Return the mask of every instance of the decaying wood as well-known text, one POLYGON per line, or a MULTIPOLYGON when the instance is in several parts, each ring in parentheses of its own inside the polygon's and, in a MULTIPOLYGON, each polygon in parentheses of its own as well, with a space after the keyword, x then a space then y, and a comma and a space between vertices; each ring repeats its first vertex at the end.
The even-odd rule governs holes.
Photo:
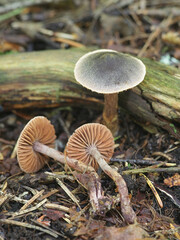
MULTIPOLYGON (((90 48, 82 49, 71 49, 67 50, 54 50, 26 53, 21 53, 2 56, 0 59, 0 103, 2 108, 6 110, 14 110, 28 108, 56 107, 60 106, 69 105, 85 106, 91 108, 102 108, 103 104, 103 95, 92 92, 82 87, 75 81, 73 73, 75 63, 82 55, 91 50, 90 48)), ((144 81, 138 86, 126 92, 119 93, 119 105, 133 116, 136 122, 143 125, 147 129, 152 132, 156 131, 158 126, 165 129, 176 137, 180 138, 180 72, 177 68, 170 67, 149 59, 142 59, 147 69, 147 73, 144 81)))

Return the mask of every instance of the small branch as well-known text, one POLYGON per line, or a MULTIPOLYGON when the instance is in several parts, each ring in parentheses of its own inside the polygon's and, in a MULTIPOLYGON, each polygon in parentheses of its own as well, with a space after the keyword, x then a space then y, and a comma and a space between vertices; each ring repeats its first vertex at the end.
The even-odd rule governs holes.
POLYGON ((25 204, 29 201, 24 199, 23 199, 19 197, 17 197, 14 195, 10 193, 7 193, 7 194, 1 191, 0 192, 0 197, 1 195, 0 202, 0 206, 1 206, 7 201, 12 200, 20 203, 25 204))
POLYGON ((146 50, 151 44, 160 34, 163 30, 165 28, 169 26, 170 24, 171 26, 172 15, 170 15, 167 19, 163 20, 159 26, 157 27, 155 31, 151 33, 148 39, 143 47, 140 51, 138 55, 138 57, 142 57, 144 54, 146 50))
POLYGON ((32 219, 31 221, 43 228, 47 229, 49 232, 56 234, 60 236, 64 239, 65 238, 66 240, 67 237, 60 233, 52 229, 44 224, 41 223, 37 221, 32 219))
POLYGON ((0 22, 2 22, 11 18, 22 13, 23 9, 21 8, 17 8, 19 9, 14 9, 13 11, 3 14, 0 16, 0 22))
POLYGON ((56 181, 58 184, 65 192, 71 199, 72 201, 76 203, 76 204, 81 210, 80 204, 79 206, 79 201, 72 193, 65 185, 62 181, 57 178, 56 177, 56 181))
POLYGON ((140 159, 125 159, 115 158, 111 158, 111 162, 123 162, 123 163, 127 162, 133 164, 148 165, 153 165, 160 164, 163 162, 159 161, 150 160, 140 159))
POLYGON ((40 197, 38 196, 41 196, 44 191, 44 189, 42 189, 42 190, 32 197, 26 204, 21 207, 20 212, 23 210, 24 210, 38 198, 40 197))
POLYGON ((43 172, 47 175, 49 176, 47 177, 48 179, 49 180, 57 178, 60 179, 66 179, 72 181, 74 181, 74 177, 69 175, 56 173, 49 172, 45 171, 47 172, 43 172))
POLYGON ((46 229, 36 226, 33 225, 28 223, 22 222, 17 221, 8 219, 0 219, 0 223, 3 224, 7 224, 16 225, 22 227, 33 229, 38 230, 42 232, 44 232, 56 238, 59 236, 53 232, 50 231, 46 229))
POLYGON ((134 169, 130 170, 122 171, 122 174, 136 174, 150 172, 180 172, 180 167, 176 167, 162 168, 156 168, 146 167, 148 168, 134 169))
POLYGON ((13 216, 9 218, 12 219, 20 216, 21 215, 25 214, 29 212, 31 212, 37 209, 44 204, 47 200, 48 199, 45 199, 43 200, 35 206, 27 209, 25 210, 20 211, 13 213, 9 213, 9 212, 5 215, 11 215, 13 216))
POLYGON ((52 209, 55 209, 69 213, 70 211, 71 210, 67 207, 61 205, 50 203, 46 203, 44 206, 44 207, 52 209))
POLYGON ((162 186, 152 181, 151 181, 158 190, 159 190, 169 197, 172 202, 179 208, 180 208, 180 200, 175 196, 168 190, 163 187, 165 186, 162 186))

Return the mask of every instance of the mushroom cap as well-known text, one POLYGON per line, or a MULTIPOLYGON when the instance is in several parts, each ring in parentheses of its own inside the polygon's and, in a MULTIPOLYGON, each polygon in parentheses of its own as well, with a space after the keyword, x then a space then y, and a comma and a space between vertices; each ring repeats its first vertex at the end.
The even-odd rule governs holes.
POLYGON ((105 161, 109 162, 114 152, 114 140, 111 131, 104 125, 97 123, 89 123, 83 125, 75 130, 75 131, 71 136, 69 139, 66 147, 67 155, 69 158, 73 158, 83 162, 88 165, 91 164, 91 166, 98 170, 98 164, 94 158, 89 154, 88 150, 91 146, 95 146, 98 150, 105 161))
POLYGON ((19 165, 22 170, 27 173, 31 173, 36 172, 41 169, 49 158, 41 153, 37 152, 33 149, 33 144, 37 141, 41 143, 50 147, 54 147, 54 142, 56 137, 54 128, 53 126, 47 118, 42 116, 37 116, 30 120, 26 125, 22 131, 19 137, 17 144, 17 156, 19 165))
POLYGON ((82 56, 77 62, 75 66, 74 72, 75 78, 81 85, 93 91, 100 93, 108 94, 120 92, 134 87, 143 81, 144 77, 146 73, 146 68, 142 61, 132 56, 125 54, 112 50, 104 49, 93 51, 82 56))

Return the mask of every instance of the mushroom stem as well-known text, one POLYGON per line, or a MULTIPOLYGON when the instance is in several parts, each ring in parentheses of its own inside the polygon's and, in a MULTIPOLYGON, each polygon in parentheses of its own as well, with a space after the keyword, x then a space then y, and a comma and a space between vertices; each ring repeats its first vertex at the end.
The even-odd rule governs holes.
POLYGON ((67 164, 74 169, 84 174, 86 172, 89 177, 89 181, 87 181, 87 184, 90 198, 92 206, 94 213, 100 212, 102 211, 101 200, 104 199, 105 199, 103 195, 102 188, 99 177, 94 168, 90 166, 88 166, 82 162, 78 161, 75 159, 70 158, 66 157, 58 151, 43 144, 37 141, 33 144, 33 147, 34 151, 35 151, 48 156, 59 162, 63 164, 67 164))
POLYGON ((119 129, 118 118, 118 93, 115 93, 111 94, 104 94, 104 102, 103 119, 103 124, 107 126, 111 131, 113 135, 116 135, 119 129))
POLYGON ((75 175, 82 184, 85 185, 88 190, 89 194, 90 201, 92 206, 93 213, 97 213, 97 212, 101 215, 107 212, 107 210, 110 210, 113 203, 114 203, 114 199, 110 198, 109 196, 107 197, 104 196, 104 192, 100 188, 99 185, 101 185, 100 180, 101 179, 95 179, 93 175, 92 177, 92 174, 83 173, 85 174, 79 173, 76 172, 76 171, 72 174, 75 175), (99 189, 102 191, 97 190, 99 189))
POLYGON ((98 177, 98 175, 95 170, 94 168, 74 159, 66 157, 58 151, 43 144, 37 141, 33 144, 33 147, 34 151, 41 153, 50 157, 59 162, 63 164, 67 164, 65 163, 69 164, 67 165, 78 171, 83 172, 92 173, 98 177))
POLYGON ((116 170, 112 169, 102 157, 98 150, 95 146, 91 146, 93 147, 89 147, 88 151, 96 160, 101 168, 115 183, 117 187, 118 191, 120 195, 121 208, 122 214, 125 220, 129 223, 134 223, 136 218, 136 215, 130 204, 130 199, 128 195, 128 191, 126 183, 122 177, 116 170))

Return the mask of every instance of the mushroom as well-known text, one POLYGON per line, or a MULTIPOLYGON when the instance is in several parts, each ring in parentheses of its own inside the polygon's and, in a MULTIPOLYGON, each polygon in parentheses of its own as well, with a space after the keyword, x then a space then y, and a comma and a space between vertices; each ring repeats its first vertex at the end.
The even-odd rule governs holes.
POLYGON ((80 128, 76 129, 75 133, 69 138, 66 148, 68 156, 68 157, 76 159, 79 161, 83 162, 88 165, 89 164, 97 170, 99 166, 99 165, 94 157, 90 153, 93 147, 98 149, 98 150, 105 161, 109 162, 114 152, 114 141, 113 137, 111 133, 104 125, 96 123, 89 123, 81 126, 80 128))
POLYGON ((87 164, 90 164, 97 169, 98 164, 104 172, 115 182, 120 195, 121 207, 122 214, 125 220, 129 223, 134 223, 136 216, 130 204, 130 200, 128 194, 128 190, 125 182, 121 175, 115 170, 110 167, 107 162, 109 162, 113 154, 114 150, 114 142, 112 134, 110 130, 104 125, 97 123, 89 123, 83 125, 77 129, 75 131, 71 136, 68 141, 66 148, 66 153, 69 158, 74 158, 87 164))
POLYGON ((86 173, 92 181, 92 184, 87 186, 93 210, 96 213, 100 212, 102 208, 101 200, 105 200, 102 189, 98 174, 96 173, 95 169, 75 159, 70 158, 66 157, 61 153, 53 148, 55 139, 55 131, 53 126, 47 118, 42 116, 37 116, 30 120, 24 128, 21 133, 18 140, 17 145, 17 156, 19 165, 22 170, 27 173, 32 173, 36 172, 42 168, 49 157, 50 157, 63 164, 67 164, 72 168, 84 174, 86 171, 86 173))
POLYGON ((26 125, 22 131, 18 139, 17 144, 17 157, 19 165, 22 170, 27 173, 32 173, 36 172, 41 169, 44 165, 49 156, 50 157, 58 161, 63 164, 67 164, 74 169, 83 172, 95 172, 94 168, 90 167, 87 168, 87 165, 78 161, 79 160, 73 159, 65 158, 63 154, 53 148, 55 139, 56 137, 54 127, 46 117, 41 116, 37 116, 30 120, 26 125))
MULTIPOLYGON (((43 155, 35 150, 38 143, 40 143, 49 147, 53 148, 54 146, 54 142, 56 138, 55 131, 53 125, 51 125, 49 120, 47 118, 40 116, 41 117, 36 117, 30 120, 21 133, 18 140, 17 145, 17 155, 20 168, 25 172, 28 173, 36 172, 41 169, 44 165, 48 158, 47 154, 43 155)), ((43 150, 43 145, 42 148, 43 150)))
POLYGON ((143 81, 146 71, 145 65, 143 64, 141 60, 129 55, 120 53, 116 51, 107 49, 103 49, 90 52, 82 56, 77 62, 74 69, 74 75, 76 80, 83 86, 95 92, 104 94, 104 99, 103 122, 111 131, 115 136, 117 133, 119 128, 118 121, 118 93, 120 92, 134 87, 143 81))

